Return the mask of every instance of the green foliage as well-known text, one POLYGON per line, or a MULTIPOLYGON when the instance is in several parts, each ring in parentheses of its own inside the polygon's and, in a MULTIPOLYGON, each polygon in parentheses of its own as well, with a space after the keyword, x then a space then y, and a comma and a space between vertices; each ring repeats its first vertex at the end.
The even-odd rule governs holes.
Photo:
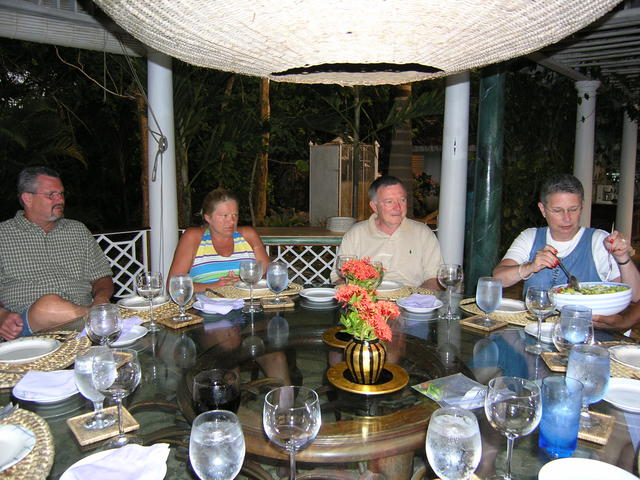
POLYGON ((419 218, 424 217, 433 211, 429 208, 428 201, 428 197, 437 197, 439 194, 439 184, 431 178, 433 176, 423 172, 418 175, 414 175, 413 195, 414 195, 413 211, 415 216, 419 218))

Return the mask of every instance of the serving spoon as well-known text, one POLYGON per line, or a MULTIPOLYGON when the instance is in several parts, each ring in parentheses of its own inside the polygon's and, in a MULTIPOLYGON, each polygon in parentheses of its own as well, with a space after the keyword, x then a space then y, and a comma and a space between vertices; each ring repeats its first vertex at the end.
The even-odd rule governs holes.
POLYGON ((564 272, 568 279, 568 285, 572 288, 577 291, 581 291, 580 285, 576 277, 569 272, 562 262, 562 261, 559 257, 555 257, 558 259, 559 265, 563 272, 564 272))

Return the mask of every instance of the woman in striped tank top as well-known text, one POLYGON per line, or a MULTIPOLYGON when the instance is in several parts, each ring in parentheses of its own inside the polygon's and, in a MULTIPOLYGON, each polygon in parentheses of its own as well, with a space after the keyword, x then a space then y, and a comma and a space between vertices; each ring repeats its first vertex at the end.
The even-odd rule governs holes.
POLYGON ((265 271, 269 260, 264 246, 256 230, 249 226, 237 227, 239 199, 232 193, 222 189, 217 189, 210 192, 203 201, 202 213, 207 225, 189 228, 181 235, 168 276, 189 273, 193 279, 195 291, 204 291, 207 287, 229 285, 239 281, 239 264, 241 260, 254 258, 262 263, 265 271))

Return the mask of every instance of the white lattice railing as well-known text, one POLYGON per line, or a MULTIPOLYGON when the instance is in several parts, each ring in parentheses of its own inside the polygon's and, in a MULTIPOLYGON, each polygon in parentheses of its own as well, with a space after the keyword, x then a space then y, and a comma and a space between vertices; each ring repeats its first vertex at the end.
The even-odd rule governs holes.
MULTIPOLYGON (((274 240, 264 236, 263 240, 266 246, 268 255, 273 259, 281 260, 289 265, 290 273, 290 280, 302 284, 323 284, 330 283, 330 275, 335 259, 339 243, 334 239, 329 239, 323 243, 317 239, 313 240, 312 244, 300 244, 300 239, 293 238, 279 238, 274 240)), ((109 259, 114 275, 115 297, 123 297, 135 293, 135 278, 137 274, 148 269, 149 265, 150 253, 148 247, 148 230, 131 231, 107 233, 93 235, 98 243, 109 259)))

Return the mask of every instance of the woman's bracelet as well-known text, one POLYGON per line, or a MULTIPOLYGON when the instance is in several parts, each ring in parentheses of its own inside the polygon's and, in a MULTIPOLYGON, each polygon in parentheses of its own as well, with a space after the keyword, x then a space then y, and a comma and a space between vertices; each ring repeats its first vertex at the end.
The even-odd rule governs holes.
POLYGON ((521 280, 525 280, 525 281, 531 278, 534 273, 535 272, 531 272, 529 275, 525 276, 524 276, 522 272, 522 268, 524 264, 519 264, 518 269, 518 274, 521 280))
POLYGON ((620 266, 628 264, 631 260, 631 257, 629 257, 626 261, 622 262, 618 262, 616 259, 616 263, 620 266))

